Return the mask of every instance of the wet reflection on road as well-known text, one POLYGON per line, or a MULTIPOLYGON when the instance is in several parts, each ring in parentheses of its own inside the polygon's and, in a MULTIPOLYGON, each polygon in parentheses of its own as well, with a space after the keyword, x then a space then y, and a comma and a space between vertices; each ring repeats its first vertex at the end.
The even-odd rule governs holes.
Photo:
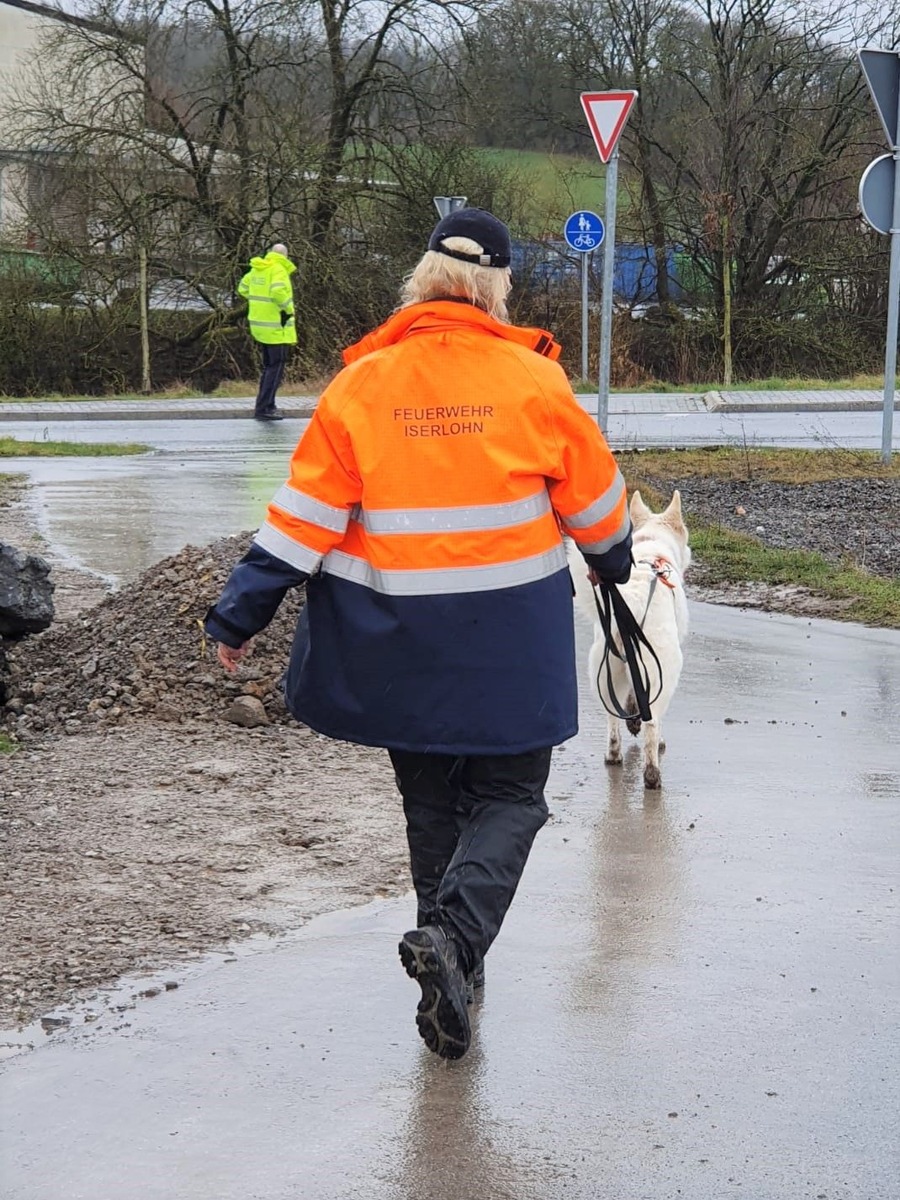
POLYGON ((503 1149, 501 1136, 491 1116, 484 1050, 478 1040, 478 1013, 473 1020, 474 1045, 464 1062, 450 1067, 422 1054, 412 1075, 407 1121, 399 1136, 397 1176, 391 1194, 392 1200, 445 1200, 446 1196, 471 1197, 482 1196, 497 1200, 521 1200, 527 1189, 515 1158, 503 1149))

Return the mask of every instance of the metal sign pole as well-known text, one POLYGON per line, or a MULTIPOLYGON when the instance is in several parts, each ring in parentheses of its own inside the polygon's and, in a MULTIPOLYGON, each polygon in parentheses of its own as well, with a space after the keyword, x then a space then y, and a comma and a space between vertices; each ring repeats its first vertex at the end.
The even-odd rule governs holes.
POLYGON ((897 133, 896 140, 898 144, 893 146, 894 166, 894 185, 891 230, 891 246, 888 288, 888 308, 882 431, 882 460, 887 464, 891 463, 892 453, 893 419, 898 343, 898 317, 900 313, 900 98, 898 98, 897 133))
POLYGON ((587 380, 589 368, 588 359, 588 266, 589 254, 581 254, 582 326, 581 340, 582 354, 582 369, 581 376, 582 380, 587 380))
POLYGON ((563 227, 563 235, 568 247, 581 257, 581 351, 581 380, 587 380, 589 371, 589 316, 588 305, 589 283, 589 260, 592 252, 604 242, 604 223, 595 212, 582 210, 569 215, 563 227))
POLYGON ((873 161, 866 170, 860 184, 860 206, 864 217, 874 229, 891 236, 882 431, 882 460, 890 464, 892 452, 892 431, 898 348, 898 320, 900 316, 900 51, 877 48, 863 48, 858 51, 859 62, 892 152, 873 161))
POLYGON ((447 216, 451 212, 466 206, 467 200, 467 196, 434 196, 433 201, 441 219, 447 216))
POLYGON ((617 194, 618 152, 617 148, 611 157, 606 170, 605 221, 605 231, 602 286, 601 326, 598 391, 598 425, 606 432, 608 418, 611 353, 616 210, 617 194))

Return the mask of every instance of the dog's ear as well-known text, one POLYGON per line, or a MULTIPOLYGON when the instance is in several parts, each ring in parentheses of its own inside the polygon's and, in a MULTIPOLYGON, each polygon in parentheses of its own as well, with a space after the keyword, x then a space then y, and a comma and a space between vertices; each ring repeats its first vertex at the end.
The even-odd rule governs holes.
POLYGON ((673 529, 679 532, 686 532, 682 512, 680 491, 676 489, 673 493, 671 501, 663 513, 661 519, 673 529))
POLYGON ((635 490, 632 496, 630 504, 630 513, 633 527, 636 531, 653 516, 652 510, 644 503, 639 490, 635 490))

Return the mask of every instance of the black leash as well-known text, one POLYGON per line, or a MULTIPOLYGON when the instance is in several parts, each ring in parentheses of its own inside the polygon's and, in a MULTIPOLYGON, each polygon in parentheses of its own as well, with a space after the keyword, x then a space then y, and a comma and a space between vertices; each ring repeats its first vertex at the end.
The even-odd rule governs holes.
POLYGON ((662 669, 657 655, 642 629, 643 621, 639 623, 615 584, 601 582, 592 589, 605 642, 604 654, 597 672, 597 688, 601 701, 609 714, 625 720, 640 719, 649 722, 652 718, 650 705, 662 694, 662 669), (614 657, 627 664, 637 708, 635 713, 627 712, 613 689, 611 659, 614 657), (649 671, 644 661, 641 647, 645 648, 656 665, 660 686, 651 698, 649 671), (601 686, 601 677, 605 667, 607 688, 613 709, 606 703, 601 686), (622 643, 622 651, 616 645, 613 630, 613 617, 622 643))

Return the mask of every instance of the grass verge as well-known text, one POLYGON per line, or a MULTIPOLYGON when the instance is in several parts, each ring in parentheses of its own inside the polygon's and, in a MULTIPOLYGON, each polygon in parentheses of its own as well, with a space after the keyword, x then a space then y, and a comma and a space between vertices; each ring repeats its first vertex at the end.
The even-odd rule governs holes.
MULTIPOLYGON (((40 396, 0 396, 0 404, 59 403, 109 402, 128 403, 150 400, 158 402, 192 399, 245 399, 251 406, 258 387, 258 379, 248 380, 225 381, 212 390, 204 390, 187 385, 178 384, 148 394, 125 392, 119 392, 100 395, 72 394, 52 394, 40 396)), ((318 396, 330 380, 325 377, 282 383, 279 388, 279 397, 305 398, 318 396)))
POLYGON ((702 477, 736 481, 805 484, 854 478, 900 479, 900 456, 894 456, 890 465, 885 464, 877 452, 826 448, 813 450, 728 447, 711 447, 683 450, 622 451, 617 457, 624 474, 638 486, 643 487, 642 478, 646 476, 674 480, 702 477))
POLYGON ((10 437, 0 437, 0 458, 39 457, 99 457, 138 455, 149 451, 150 447, 140 444, 132 444, 42 441, 25 441, 10 437))
MULTIPOLYGON (((703 567, 704 583, 713 585, 748 582, 799 587, 836 602, 833 618, 889 628, 900 628, 900 580, 873 575, 851 564, 831 562, 818 552, 807 550, 786 550, 766 546, 754 537, 703 520, 685 508, 695 558, 703 567)), ((630 492, 639 487, 646 501, 659 510, 670 497, 659 490, 661 480, 678 481, 693 477, 760 480, 789 484, 804 484, 851 478, 900 478, 900 461, 886 466, 876 453, 833 450, 778 450, 717 448, 708 450, 625 452, 617 456, 630 492)))
MULTIPOLYGON (((116 393, 97 396, 91 395, 0 396, 0 406, 6 403, 58 403, 96 401, 132 402, 144 400, 160 401, 194 399, 245 399, 252 402, 257 390, 258 380, 223 381, 214 389, 204 391, 187 385, 174 385, 147 395, 136 393, 116 393)), ((739 381, 732 384, 728 391, 771 391, 794 390, 826 391, 839 390, 882 390, 883 376, 859 375, 851 378, 832 380, 772 377, 767 379, 739 381)), ((722 383, 707 381, 683 384, 674 384, 652 380, 633 387, 612 389, 615 394, 657 393, 664 394, 702 394, 725 389, 722 383)), ((323 376, 281 384, 278 394, 285 398, 318 397, 332 377, 323 376)), ((597 379, 571 379, 573 390, 579 394, 591 394, 597 391, 597 379)))
POLYGON ((804 550, 783 550, 764 546, 752 537, 717 526, 691 523, 689 513, 688 520, 691 525, 691 544, 704 569, 704 582, 711 584, 752 581, 772 585, 790 585, 804 588, 823 596, 842 602, 833 615, 837 618, 888 628, 900 628, 900 581, 872 575, 853 566, 831 563, 818 553, 804 550))

